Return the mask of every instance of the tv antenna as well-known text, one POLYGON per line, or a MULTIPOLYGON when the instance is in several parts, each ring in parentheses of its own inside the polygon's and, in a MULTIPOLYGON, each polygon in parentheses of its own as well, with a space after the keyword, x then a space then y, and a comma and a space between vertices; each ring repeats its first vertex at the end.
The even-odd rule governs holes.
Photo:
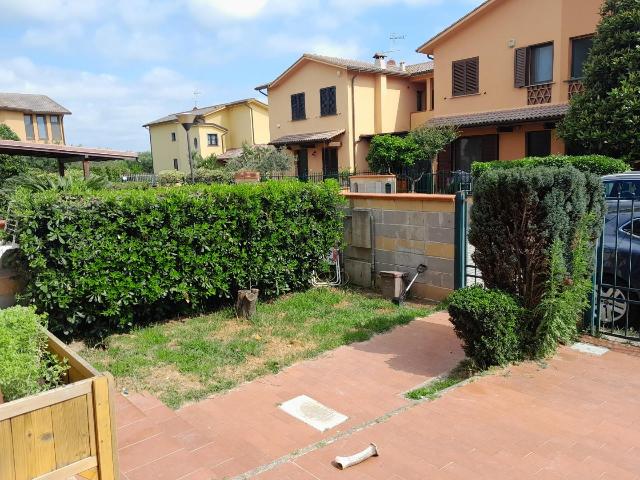
POLYGON ((389 35, 390 45, 391 49, 384 52, 383 53, 387 54, 397 52, 399 51, 398 45, 398 41, 405 40, 406 36, 403 34, 399 34, 394 32, 389 35))
POLYGON ((194 108, 198 108, 198 98, 201 94, 201 92, 196 89, 193 93, 194 99, 194 108))

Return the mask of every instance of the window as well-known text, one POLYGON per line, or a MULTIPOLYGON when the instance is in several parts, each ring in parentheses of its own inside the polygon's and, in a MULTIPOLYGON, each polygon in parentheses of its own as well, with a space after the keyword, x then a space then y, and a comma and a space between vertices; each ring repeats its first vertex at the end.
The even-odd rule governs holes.
POLYGON ((53 141, 62 141, 62 132, 60 118, 58 115, 51 115, 50 118, 52 138, 53 141))
POLYGON ((551 154, 551 130, 543 130, 541 131, 537 131, 527 132, 526 137, 526 157, 545 157, 551 154))
POLYGON ((476 94, 479 92, 479 57, 469 59, 454 61, 452 65, 452 96, 458 96, 476 94))
POLYGON ((48 135, 46 123, 46 116, 44 115, 36 115, 36 120, 38 128, 38 138, 44 140, 48 139, 48 135))
POLYGON ((572 39, 571 75, 571 79, 579 79, 584 77, 584 65, 587 59, 593 43, 593 37, 589 36, 589 37, 576 38, 572 39))
POLYGON ((475 162, 482 162, 498 160, 498 135, 483 135, 481 136, 463 137, 456 140, 453 150, 453 170, 471 172, 471 165, 475 162))
POLYGON ((179 170, 179 167, 178 160, 179 159, 175 158, 173 160, 173 166, 175 170, 179 170))
POLYGON ((213 134, 209 133, 211 134, 207 134, 208 144, 210 146, 218 146, 218 134, 213 134))
POLYGON ((417 100, 416 107, 416 111, 421 112, 425 110, 425 92, 421 90, 417 90, 419 91, 416 91, 416 102, 417 100))
POLYGON ((175 132, 171 132, 171 140, 172 142, 176 142, 176 134, 175 132))
POLYGON ((306 120, 305 103, 305 93, 298 93, 291 96, 291 101, 292 119, 293 121, 302 120, 306 120))
POLYGON ((25 113, 24 117, 24 121, 26 134, 26 138, 29 139, 34 139, 35 137, 34 125, 33 120, 33 116, 31 115, 26 115, 25 113))
POLYGON ((543 44, 515 49, 515 87, 519 88, 538 84, 549 83, 553 81, 553 64, 554 48, 553 43, 543 44))
MULTIPOLYGON (((606 197, 617 198, 619 197, 624 198, 640 198, 640 180, 619 180, 617 181, 612 181, 604 182, 606 197)), ((640 230, 636 231, 640 234, 640 230)))
POLYGON ((336 88, 337 87, 333 86, 320 89, 320 104, 321 116, 335 115, 337 114, 336 99, 336 88))
POLYGON ((622 230, 629 234, 634 236, 636 237, 640 237, 640 219, 634 219, 633 222, 629 222, 629 223, 622 227, 622 230))
POLYGON ((197 149, 198 147, 198 137, 194 137, 193 141, 194 147, 195 148, 197 149))

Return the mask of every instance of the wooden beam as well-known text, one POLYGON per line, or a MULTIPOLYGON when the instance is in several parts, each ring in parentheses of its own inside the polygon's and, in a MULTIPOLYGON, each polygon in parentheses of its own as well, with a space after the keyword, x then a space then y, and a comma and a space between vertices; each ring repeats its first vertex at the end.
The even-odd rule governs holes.
POLYGON ((82 161, 83 169, 84 176, 85 180, 89 178, 90 174, 90 162, 86 156, 82 161))

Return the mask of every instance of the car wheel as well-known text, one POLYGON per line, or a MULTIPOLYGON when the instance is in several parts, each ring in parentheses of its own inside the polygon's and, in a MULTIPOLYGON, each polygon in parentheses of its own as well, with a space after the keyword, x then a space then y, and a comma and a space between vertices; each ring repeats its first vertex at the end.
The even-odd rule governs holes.
POLYGON ((620 325, 621 322, 624 322, 629 306, 628 300, 624 290, 611 286, 602 286, 600 291, 601 301, 600 319, 601 325, 605 326, 608 328, 614 328, 620 325))

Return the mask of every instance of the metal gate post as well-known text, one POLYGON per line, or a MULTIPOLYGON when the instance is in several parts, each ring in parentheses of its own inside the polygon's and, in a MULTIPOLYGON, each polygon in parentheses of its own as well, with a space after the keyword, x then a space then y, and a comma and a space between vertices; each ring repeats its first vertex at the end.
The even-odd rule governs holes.
POLYGON ((467 211, 466 192, 462 191, 457 191, 455 199, 455 224, 454 257, 454 289, 459 289, 464 288, 466 281, 466 277, 465 273, 466 267, 466 253, 467 231, 466 227, 467 211))

